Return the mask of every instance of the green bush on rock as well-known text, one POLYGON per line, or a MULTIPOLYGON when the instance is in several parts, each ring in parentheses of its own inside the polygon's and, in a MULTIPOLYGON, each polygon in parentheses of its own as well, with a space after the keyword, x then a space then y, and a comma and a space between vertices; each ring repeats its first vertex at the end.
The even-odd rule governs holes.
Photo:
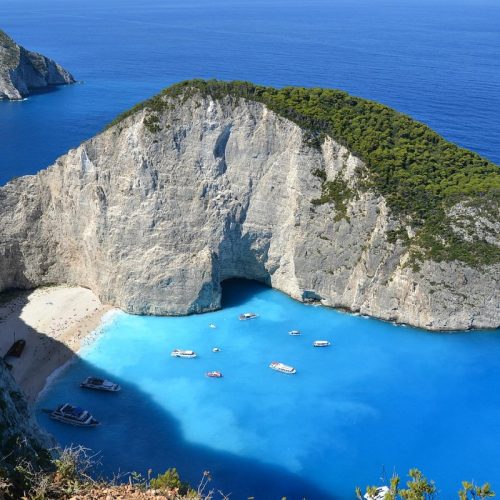
POLYGON ((165 473, 157 476, 157 478, 151 479, 150 484, 150 488, 161 491, 170 491, 175 490, 181 495, 187 495, 191 493, 196 493, 190 487, 188 483, 182 482, 176 469, 174 468, 169 468, 165 473))
MULTIPOLYGON (((356 497, 360 500, 433 500, 439 498, 438 491, 434 481, 427 479, 419 469, 411 469, 408 474, 410 479, 406 484, 406 488, 400 488, 401 478, 396 474, 392 477, 388 484, 383 486, 368 486, 363 494, 361 488, 356 487, 356 497)), ((497 496, 488 483, 481 486, 477 485, 473 482, 462 481, 462 488, 458 492, 458 496, 459 500, 486 500, 484 499, 497 496)))
MULTIPOLYGON (((168 98, 180 98, 182 104, 195 95, 210 96, 214 99, 232 98, 235 104, 239 98, 263 103, 271 110, 299 125, 306 133, 308 144, 320 147, 326 135, 331 137, 365 162, 368 168, 358 185, 363 189, 371 189, 384 197, 393 215, 403 224, 409 224, 414 228, 416 235, 412 242, 406 237, 401 243, 413 246, 412 259, 457 260, 473 266, 489 265, 500 262, 500 249, 485 241, 470 244, 452 232, 448 210, 459 201, 475 205, 484 205, 487 199, 491 216, 498 218, 499 211, 500 175, 498 166, 475 153, 452 144, 425 125, 382 104, 352 96, 343 91, 331 89, 288 87, 277 89, 240 81, 226 82, 214 80, 191 80, 174 85, 116 118, 110 125, 114 125, 139 110, 144 109, 148 111, 144 124, 154 133, 159 132, 159 114, 172 106, 168 98)), ((337 221, 345 217, 346 204, 351 195, 347 188, 335 181, 328 182, 325 177, 322 181, 322 195, 314 204, 335 203, 337 221)))

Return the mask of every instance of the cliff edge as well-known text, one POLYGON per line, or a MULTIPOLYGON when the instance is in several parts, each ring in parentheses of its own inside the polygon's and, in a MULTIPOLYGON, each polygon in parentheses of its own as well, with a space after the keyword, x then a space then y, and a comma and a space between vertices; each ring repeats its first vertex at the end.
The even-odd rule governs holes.
POLYGON ((58 64, 52 60, 38 53, 29 51, 15 43, 6 33, 0 30, 0 99, 5 99, 18 100, 29 94, 31 90, 43 88, 50 86, 74 83, 75 81, 72 75, 58 64))
POLYGON ((44 465, 51 458, 47 449, 55 444, 51 437, 39 427, 23 395, 9 372, 4 361, 0 358, 0 448, 1 452, 0 461, 0 471, 3 479, 15 473, 15 467, 25 460, 24 465, 31 464, 35 467, 44 465))
POLYGON ((259 280, 301 301, 317 301, 325 305, 432 330, 495 328, 500 324, 499 277, 498 167, 477 155, 452 145, 423 125, 388 108, 332 90, 287 88, 279 90, 242 83, 192 81, 178 84, 121 116, 104 132, 58 159, 54 165, 36 175, 18 178, 0 189, 0 289, 33 287, 50 283, 68 283, 89 287, 104 301, 132 313, 165 315, 196 313, 220 308, 222 280, 235 277, 259 280))

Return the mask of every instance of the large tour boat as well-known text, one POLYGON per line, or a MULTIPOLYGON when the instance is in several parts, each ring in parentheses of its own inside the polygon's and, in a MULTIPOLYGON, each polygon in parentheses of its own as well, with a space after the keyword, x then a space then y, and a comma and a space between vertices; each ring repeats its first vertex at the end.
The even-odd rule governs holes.
POLYGON ((239 320, 247 320, 257 318, 258 316, 256 313, 252 312, 247 312, 239 315, 239 320))
POLYGON ((325 340, 317 340, 313 342, 313 346, 316 347, 326 347, 331 345, 331 343, 329 341, 325 340))
POLYGON ((184 358, 193 358, 197 357, 197 355, 194 351, 190 350, 185 350, 175 349, 171 352, 171 356, 175 357, 184 358))
POLYGON ((67 403, 61 405, 55 410, 50 413, 51 418, 70 425, 81 427, 95 427, 101 424, 88 412, 88 411, 78 407, 73 406, 67 403))
POLYGON ((104 379, 93 377, 87 377, 82 383, 81 381, 80 387, 85 388, 103 391, 112 392, 117 392, 121 390, 120 385, 104 379))
POLYGON ((283 373, 290 374, 294 374, 296 373, 296 369, 294 367, 284 364, 280 362, 273 361, 269 366, 272 369, 283 373))

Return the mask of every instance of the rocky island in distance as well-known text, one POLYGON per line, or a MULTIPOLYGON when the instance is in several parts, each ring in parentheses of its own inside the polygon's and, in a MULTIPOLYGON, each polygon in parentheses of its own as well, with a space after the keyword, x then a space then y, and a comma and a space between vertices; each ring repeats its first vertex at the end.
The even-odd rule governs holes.
POLYGON ((499 325, 498 167, 476 154, 453 145, 422 124, 381 105, 334 90, 260 87, 249 83, 194 80, 176 85, 119 117, 107 130, 58 159, 54 165, 36 175, 18 178, 0 189, 0 290, 63 283, 88 287, 103 301, 135 314, 178 315, 214 310, 220 306, 222 280, 235 277, 260 280, 296 298, 431 330, 495 328, 499 325))
POLYGON ((0 28, 0 99, 17 100, 24 98, 33 90, 59 85, 75 83, 75 80, 71 74, 56 62, 39 53, 30 51, 19 45, 0 28))

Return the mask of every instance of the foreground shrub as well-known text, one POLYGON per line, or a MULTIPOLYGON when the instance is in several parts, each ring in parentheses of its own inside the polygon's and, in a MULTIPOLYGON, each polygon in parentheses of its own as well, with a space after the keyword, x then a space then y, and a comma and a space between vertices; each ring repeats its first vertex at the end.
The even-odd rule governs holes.
MULTIPOLYGON (((400 488, 401 477, 395 473, 387 485, 379 486, 368 486, 365 491, 364 495, 359 487, 356 488, 356 497, 360 500, 433 500, 439 498, 437 488, 434 481, 427 479, 419 469, 411 469, 408 474, 410 479, 406 484, 406 488, 400 488)), ((458 493, 459 500, 485 500, 486 498, 495 497, 496 495, 487 482, 480 487, 473 482, 464 481, 458 493)))

